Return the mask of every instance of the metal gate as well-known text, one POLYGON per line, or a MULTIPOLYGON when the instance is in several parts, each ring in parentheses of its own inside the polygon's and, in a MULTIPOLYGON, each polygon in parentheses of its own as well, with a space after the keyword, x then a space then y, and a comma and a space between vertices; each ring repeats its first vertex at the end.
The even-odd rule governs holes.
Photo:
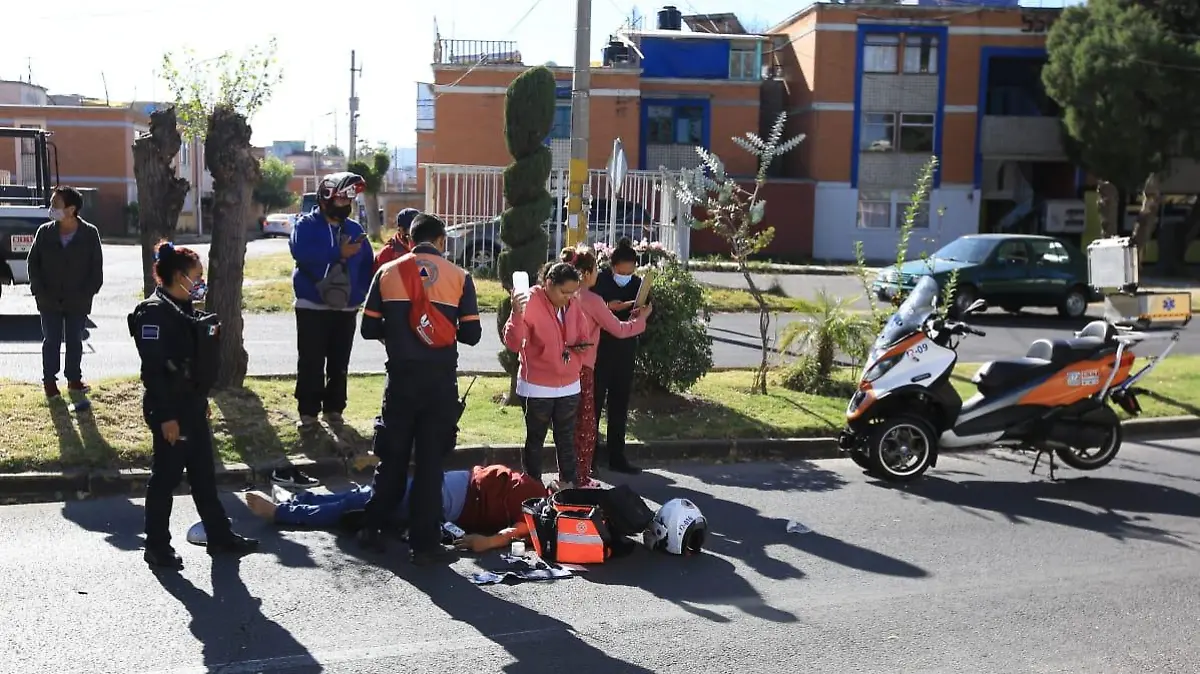
MULTIPOLYGON (((688 258, 690 233, 687 208, 683 207, 670 184, 679 173, 666 171, 628 171, 614 203, 606 170, 591 170, 585 190, 585 206, 588 210, 587 240, 589 244, 601 243, 611 245, 623 237, 647 246, 660 247, 685 262, 688 258)), ((502 247, 499 217, 505 207, 503 188, 503 167, 438 164, 422 164, 425 174, 425 211, 443 219, 449 228, 448 251, 452 260, 473 271, 494 273, 495 259, 502 247)), ((545 224, 550 239, 547 260, 566 243, 568 176, 567 170, 554 170, 546 185, 554 200, 545 224)))

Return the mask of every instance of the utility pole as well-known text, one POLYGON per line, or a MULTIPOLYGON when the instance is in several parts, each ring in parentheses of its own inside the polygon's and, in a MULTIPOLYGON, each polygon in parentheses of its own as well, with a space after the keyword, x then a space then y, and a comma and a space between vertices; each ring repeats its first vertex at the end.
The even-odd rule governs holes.
POLYGON ((568 214, 567 245, 572 246, 587 240, 587 215, 583 203, 584 191, 588 181, 588 150, 590 123, 590 48, 591 0, 577 0, 577 13, 571 107, 571 153, 568 178, 568 214))
POLYGON ((349 140, 348 156, 350 161, 354 161, 356 157, 357 129, 358 106, 359 100, 356 95, 356 76, 361 76, 362 70, 361 66, 356 67, 356 53, 353 49, 351 53, 350 80, 350 93, 349 106, 350 114, 349 131, 350 135, 349 140))

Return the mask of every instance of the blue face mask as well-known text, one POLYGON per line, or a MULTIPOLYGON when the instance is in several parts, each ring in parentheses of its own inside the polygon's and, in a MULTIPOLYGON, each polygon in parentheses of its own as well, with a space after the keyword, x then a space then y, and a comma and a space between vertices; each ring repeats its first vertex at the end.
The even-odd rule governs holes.
POLYGON ((627 275, 613 273, 613 278, 618 287, 624 287, 629 284, 633 277, 633 274, 627 275))

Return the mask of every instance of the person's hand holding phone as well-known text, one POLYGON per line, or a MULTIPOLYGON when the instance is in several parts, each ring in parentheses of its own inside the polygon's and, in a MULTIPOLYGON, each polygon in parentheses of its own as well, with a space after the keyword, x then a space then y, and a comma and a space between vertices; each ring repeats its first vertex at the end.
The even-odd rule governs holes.
POLYGON ((512 301, 512 310, 514 314, 521 315, 525 309, 529 299, 529 293, 513 291, 511 295, 512 301))
POLYGON ((616 312, 632 309, 635 304, 635 300, 623 301, 614 300, 609 302, 607 306, 611 311, 616 312))
POLYGON ((653 304, 647 304, 646 306, 633 309, 631 317, 636 319, 640 318, 648 320, 653 311, 653 304))

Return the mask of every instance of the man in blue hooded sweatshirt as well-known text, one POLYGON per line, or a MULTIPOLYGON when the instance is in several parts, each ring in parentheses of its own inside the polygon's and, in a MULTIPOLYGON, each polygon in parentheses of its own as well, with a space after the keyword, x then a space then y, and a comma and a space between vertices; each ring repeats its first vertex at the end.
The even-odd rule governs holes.
POLYGON ((350 218, 355 199, 366 188, 363 178, 353 173, 343 172, 324 176, 317 188, 317 208, 300 216, 293 228, 289 244, 295 267, 293 273, 298 355, 296 391, 301 428, 315 428, 320 414, 330 426, 340 426, 347 399, 347 375, 357 325, 357 314, 364 302, 373 277, 373 251, 362 226, 350 218))

